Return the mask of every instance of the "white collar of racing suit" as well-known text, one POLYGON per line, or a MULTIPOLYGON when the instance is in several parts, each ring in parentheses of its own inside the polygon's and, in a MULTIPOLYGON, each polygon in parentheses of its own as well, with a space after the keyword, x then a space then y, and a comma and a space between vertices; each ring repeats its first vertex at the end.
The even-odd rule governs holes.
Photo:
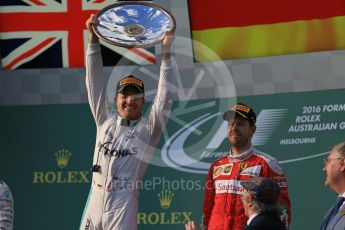
POLYGON ((122 118, 119 116, 118 115, 117 124, 118 125, 132 127, 133 127, 140 121, 142 116, 137 120, 130 120, 122 118))
POLYGON ((248 159, 252 154, 254 148, 253 147, 252 145, 249 149, 239 154, 234 154, 231 149, 228 155, 230 162, 242 161, 248 159))

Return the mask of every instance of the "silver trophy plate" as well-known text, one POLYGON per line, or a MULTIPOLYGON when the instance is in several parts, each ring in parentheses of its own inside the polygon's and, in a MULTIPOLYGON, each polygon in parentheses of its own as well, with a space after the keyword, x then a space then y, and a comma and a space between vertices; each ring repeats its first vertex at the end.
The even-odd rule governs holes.
POLYGON ((174 31, 176 26, 176 22, 173 16, 168 11, 157 5, 147 2, 128 1, 124 2, 119 2, 104 8, 96 15, 99 21, 100 25, 93 25, 93 29, 99 38, 113 45, 125 47, 149 47, 159 43, 162 36, 166 31, 174 31))

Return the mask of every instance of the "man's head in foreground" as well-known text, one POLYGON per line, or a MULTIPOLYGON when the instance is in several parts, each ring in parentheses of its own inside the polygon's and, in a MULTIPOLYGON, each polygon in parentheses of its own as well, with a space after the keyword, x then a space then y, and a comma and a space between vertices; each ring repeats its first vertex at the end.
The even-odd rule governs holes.
POLYGON ((116 91, 115 102, 119 115, 123 118, 129 120, 136 120, 140 118, 145 101, 144 96, 144 85, 142 81, 134 76, 130 75, 122 79, 118 82, 116 91))

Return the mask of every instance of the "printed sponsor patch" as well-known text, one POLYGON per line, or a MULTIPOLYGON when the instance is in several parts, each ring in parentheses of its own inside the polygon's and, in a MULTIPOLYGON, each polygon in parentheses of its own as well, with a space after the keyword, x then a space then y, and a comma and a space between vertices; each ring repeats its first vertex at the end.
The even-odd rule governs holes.
POLYGON ((241 171, 245 170, 247 167, 247 163, 246 162, 242 162, 241 161, 240 166, 241 171))
POLYGON ((287 183, 285 182, 279 182, 277 183, 280 188, 287 188, 287 183))
POLYGON ((227 164, 219 166, 215 166, 214 168, 214 172, 213 174, 214 178, 219 176, 222 175, 230 175, 233 167, 233 163, 229 164, 227 164))
POLYGON ((232 108, 235 110, 239 110, 244 112, 249 113, 250 109, 249 107, 242 105, 236 104, 238 105, 236 105, 232 108))
POLYGON ((129 77, 129 78, 124 79, 120 81, 120 86, 122 86, 126 84, 134 84, 139 86, 142 87, 142 81, 139 80, 134 78, 129 77))
POLYGON ((283 176, 275 176, 273 179, 279 186, 282 190, 282 188, 287 188, 287 182, 285 177, 283 176))
POLYGON ((222 171, 222 167, 220 166, 215 166, 214 169, 214 174, 213 172, 214 177, 216 177, 220 175, 222 171))
POLYGON ((261 169, 261 165, 257 165, 255 166, 249 167, 243 170, 240 174, 240 175, 253 176, 259 176, 260 174, 261 169))
POLYGON ((219 180, 215 181, 215 186, 216 194, 225 193, 237 194, 241 195, 243 193, 244 189, 240 184, 240 181, 238 180, 219 180))
POLYGON ((221 167, 223 167, 223 171, 222 175, 230 175, 233 167, 233 163, 230 163, 232 164, 228 164, 221 167))

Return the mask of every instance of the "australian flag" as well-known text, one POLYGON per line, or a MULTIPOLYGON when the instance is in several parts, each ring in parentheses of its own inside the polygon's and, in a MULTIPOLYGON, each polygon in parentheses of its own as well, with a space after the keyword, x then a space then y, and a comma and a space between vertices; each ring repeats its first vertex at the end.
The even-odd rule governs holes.
MULTIPOLYGON (((115 0, 0 0, 0 44, 1 68, 9 70, 14 69, 37 68, 64 68, 84 67, 84 54, 87 46, 88 38, 88 34, 85 23, 92 13, 95 14, 103 8, 116 2, 115 0)), ((116 46, 105 43, 101 41, 102 49, 102 53, 104 65, 114 66, 122 57, 129 59, 122 63, 130 64, 154 64, 156 60, 153 49, 129 48, 131 49, 116 46)))

